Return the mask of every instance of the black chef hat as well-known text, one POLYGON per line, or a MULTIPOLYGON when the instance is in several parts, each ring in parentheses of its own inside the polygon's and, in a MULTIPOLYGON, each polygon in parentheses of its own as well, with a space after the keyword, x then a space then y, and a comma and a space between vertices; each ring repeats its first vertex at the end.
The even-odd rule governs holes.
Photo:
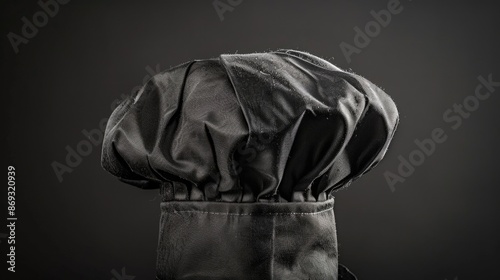
POLYGON ((199 200, 237 202, 270 201, 325 201, 332 190, 345 186, 375 166, 385 154, 398 122, 398 112, 392 99, 378 87, 363 77, 342 70, 326 61, 307 53, 291 50, 281 50, 267 53, 221 55, 218 59, 199 60, 186 63, 155 76, 134 96, 122 103, 111 116, 107 126, 103 145, 102 166, 125 182, 144 188, 163 187, 172 200, 199 200))

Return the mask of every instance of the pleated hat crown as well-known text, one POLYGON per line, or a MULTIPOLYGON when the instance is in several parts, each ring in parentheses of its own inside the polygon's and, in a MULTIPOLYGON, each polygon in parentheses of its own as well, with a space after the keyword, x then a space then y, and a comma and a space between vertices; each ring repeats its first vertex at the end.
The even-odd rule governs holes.
POLYGON ((399 120, 396 106, 390 97, 378 87, 363 77, 342 70, 324 60, 307 53, 291 50, 280 50, 267 53, 221 55, 218 59, 199 60, 186 63, 156 75, 135 95, 126 100, 115 109, 108 122, 103 143, 102 166, 125 182, 144 188, 165 188, 174 200, 202 200, 236 202, 267 201, 271 202, 310 201, 325 201, 333 190, 346 186, 376 165, 384 157, 399 120))

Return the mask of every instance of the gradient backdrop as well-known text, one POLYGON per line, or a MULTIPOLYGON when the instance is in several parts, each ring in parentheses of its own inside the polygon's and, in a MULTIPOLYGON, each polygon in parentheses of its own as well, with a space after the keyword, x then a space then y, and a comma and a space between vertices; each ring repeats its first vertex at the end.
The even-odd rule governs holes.
MULTIPOLYGON (((51 165, 55 161, 65 164, 68 146, 73 149, 88 139, 81 131, 98 129, 100 120, 111 115, 111 103, 141 86, 148 73, 147 68, 164 70, 191 59, 215 57, 222 53, 244 53, 290 48, 306 51, 324 58, 345 69, 350 68, 385 89, 399 106, 401 122, 389 151, 379 166, 344 190, 337 192, 336 209, 341 262, 348 266, 360 279, 409 280, 498 279, 500 220, 499 123, 500 87, 486 100, 480 102, 455 131, 443 117, 444 113, 466 99, 471 102, 480 75, 500 82, 500 49, 498 8, 487 1, 469 1, 469 5, 456 1, 401 0, 402 12, 392 15, 390 23, 376 32, 370 42, 347 60, 339 45, 344 42, 354 46, 355 26, 362 28, 374 18, 369 12, 386 9, 390 0, 364 1, 253 1, 221 0, 217 2, 234 6, 219 17, 212 1, 72 1, 59 7, 59 11, 25 44, 20 44, 17 55, 8 38, 9 31, 21 36, 25 16, 30 22, 41 8, 37 1, 1 1, 2 57, 2 101, 5 127, 2 131, 2 167, 7 178, 7 165, 15 165, 17 172, 16 274, 7 273, 5 227, 0 227, 1 274, 2 279, 133 279, 154 279, 159 213, 159 198, 156 191, 140 190, 120 182, 100 167, 100 143, 96 145, 60 183, 51 165), (412 174, 391 189, 383 174, 389 171, 397 174, 401 158, 407 159, 418 148, 414 141, 429 138, 434 128, 442 128, 447 136, 412 174)), ((6 214, 7 188, 6 184, 0 194, 3 222, 6 214)))

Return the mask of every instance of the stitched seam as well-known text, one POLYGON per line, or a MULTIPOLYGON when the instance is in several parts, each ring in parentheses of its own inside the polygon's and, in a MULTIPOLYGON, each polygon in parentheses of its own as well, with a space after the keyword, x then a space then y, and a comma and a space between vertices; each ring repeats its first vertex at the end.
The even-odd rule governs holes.
POLYGON ((169 213, 196 213, 205 214, 224 215, 245 216, 262 216, 266 215, 273 216, 278 216, 283 215, 281 216, 302 215, 314 215, 329 211, 333 209, 333 207, 327 209, 316 212, 300 212, 278 213, 229 213, 213 212, 205 211, 187 210, 183 210, 177 211, 175 210, 169 213))

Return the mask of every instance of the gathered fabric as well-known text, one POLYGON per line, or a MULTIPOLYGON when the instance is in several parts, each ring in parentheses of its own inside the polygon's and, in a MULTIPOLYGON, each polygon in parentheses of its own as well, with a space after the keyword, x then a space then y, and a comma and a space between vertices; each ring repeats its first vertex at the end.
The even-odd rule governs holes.
POLYGON ((156 75, 136 94, 125 100, 114 110, 107 124, 102 151, 102 166, 125 183, 146 189, 159 188, 162 197, 157 269, 159 279, 355 279, 345 267, 339 266, 332 192, 348 185, 378 164, 385 155, 399 121, 397 108, 391 98, 381 89, 363 77, 340 69, 327 61, 307 53, 293 50, 279 50, 266 53, 221 55, 217 58, 191 61, 156 75))

